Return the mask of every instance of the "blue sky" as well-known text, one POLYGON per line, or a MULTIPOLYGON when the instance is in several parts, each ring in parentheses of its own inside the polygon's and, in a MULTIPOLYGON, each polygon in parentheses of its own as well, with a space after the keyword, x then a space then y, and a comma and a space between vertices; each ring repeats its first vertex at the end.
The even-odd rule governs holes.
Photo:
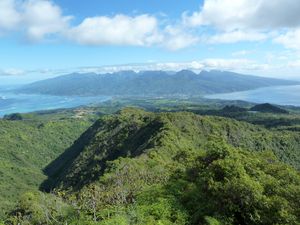
POLYGON ((33 80, 46 78, 70 72, 109 72, 125 69, 143 70, 152 69, 178 70, 183 69, 201 70, 206 69, 213 69, 230 70, 243 73, 267 76, 300 79, 300 2, 296 0, 206 0, 202 1, 194 0, 177 1, 171 0, 157 1, 135 0, 87 0, 83 1, 65 0, 0 0, 0 82, 29 82, 33 80))

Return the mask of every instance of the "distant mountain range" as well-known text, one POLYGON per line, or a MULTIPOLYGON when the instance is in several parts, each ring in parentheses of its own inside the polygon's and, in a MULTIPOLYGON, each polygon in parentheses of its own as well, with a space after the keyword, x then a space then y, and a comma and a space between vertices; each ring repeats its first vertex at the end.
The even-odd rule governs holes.
POLYGON ((264 87, 282 85, 294 85, 300 83, 295 81, 275 79, 241 74, 231 72, 212 70, 214 71, 204 71, 197 73, 187 70, 183 70, 178 72, 154 71, 144 71, 140 72, 128 71, 122 71, 114 73, 102 74, 89 73, 83 74, 75 73, 41 81, 36 82, 22 87, 16 91, 26 93, 34 93, 54 95, 59 95, 72 96, 77 95, 84 96, 103 95, 116 96, 120 95, 125 96, 168 96, 191 95, 201 95, 219 93, 223 93, 249 90, 264 87))

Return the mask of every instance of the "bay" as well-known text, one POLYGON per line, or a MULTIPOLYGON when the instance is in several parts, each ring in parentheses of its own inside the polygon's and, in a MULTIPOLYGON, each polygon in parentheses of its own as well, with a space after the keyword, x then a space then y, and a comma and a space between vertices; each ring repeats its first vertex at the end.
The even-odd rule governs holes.
POLYGON ((0 117, 4 117, 2 116, 13 113, 23 113, 36 111, 56 109, 65 108, 70 108, 80 106, 95 104, 103 102, 112 98, 105 96, 80 97, 78 96, 57 96, 34 94, 17 94, 10 91, 0 86, 0 117))

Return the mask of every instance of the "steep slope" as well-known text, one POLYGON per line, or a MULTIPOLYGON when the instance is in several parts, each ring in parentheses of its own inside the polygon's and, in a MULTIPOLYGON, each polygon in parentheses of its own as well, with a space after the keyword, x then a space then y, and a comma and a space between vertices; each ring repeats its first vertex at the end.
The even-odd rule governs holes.
POLYGON ((33 83, 25 86, 17 90, 18 92, 47 94, 54 95, 111 95, 145 96, 180 95, 198 95, 246 90, 269 86, 280 85, 292 85, 298 82, 292 81, 274 79, 245 75, 230 72, 212 71, 203 71, 199 74, 186 70, 175 73, 170 73, 162 71, 145 71, 137 73, 132 71, 123 71, 110 74, 96 74, 92 73, 86 74, 71 74, 33 83))
POLYGON ((195 151, 203 146, 210 140, 214 138, 221 139, 232 146, 254 151, 272 150, 278 158, 300 169, 300 156, 299 152, 300 144, 300 137, 298 133, 280 131, 282 132, 271 131, 246 123, 224 118, 204 116, 200 116, 190 113, 150 113, 139 110, 129 108, 121 111, 119 115, 103 117, 99 120, 75 142, 73 146, 60 157, 46 168, 50 177, 45 186, 50 185, 78 190, 87 184, 97 180, 103 173, 107 166, 107 161, 111 161, 121 157, 135 157, 151 151, 154 147, 158 152, 162 149, 159 154, 167 161, 175 155, 177 151, 188 149, 195 151), (55 181, 51 185, 51 178, 55 181))
POLYGON ((49 189, 49 185, 54 186, 58 185, 51 184, 51 178, 55 180, 55 182, 66 181, 66 185, 75 189, 79 189, 88 183, 92 182, 99 177, 106 167, 106 161, 117 159, 118 157, 135 156, 142 154, 144 148, 151 148, 149 141, 158 131, 161 125, 159 121, 152 121, 152 113, 147 113, 141 110, 131 109, 127 109, 122 111, 119 116, 105 116, 99 120, 89 129, 63 154, 44 169, 46 173, 50 178, 50 179, 43 184, 44 188, 49 189))
POLYGON ((37 190, 40 184, 46 177, 43 173, 42 169, 48 164, 62 153, 67 147, 71 145, 90 124, 90 122, 83 120, 71 120, 49 121, 37 121, 33 120, 29 121, 14 121, 0 120, 0 205, 0 219, 6 211, 12 208, 15 204, 20 195, 24 192, 31 190, 37 190))

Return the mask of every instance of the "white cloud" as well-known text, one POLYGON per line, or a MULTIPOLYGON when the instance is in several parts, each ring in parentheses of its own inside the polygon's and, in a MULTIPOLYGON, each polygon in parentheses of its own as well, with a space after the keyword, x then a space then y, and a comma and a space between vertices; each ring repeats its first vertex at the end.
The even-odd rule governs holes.
POLYGON ((111 73, 121 71, 125 71, 132 70, 137 72, 142 71, 155 71, 159 70, 168 71, 178 71, 186 69, 193 70, 201 70, 205 67, 204 66, 200 61, 193 61, 189 62, 174 62, 156 63, 154 62, 150 63, 134 64, 118 65, 108 66, 96 67, 92 67, 76 68, 72 70, 75 71, 82 73, 88 73, 92 72, 97 73, 111 73))
POLYGON ((182 18, 184 25, 195 29, 199 27, 207 27, 216 31, 217 34, 208 37, 208 43, 233 43, 243 41, 259 41, 267 39, 275 39, 275 42, 283 44, 285 47, 289 48, 300 49, 299 35, 300 31, 296 28, 300 26, 300 7, 299 0, 204 0, 203 6, 197 11, 190 14, 187 12, 183 13, 182 18), (284 31, 289 31, 276 39, 277 33, 284 31))
POLYGON ((25 73, 25 71, 21 69, 13 68, 8 69, 0 70, 0 76, 17 76, 24 75, 25 73))
POLYGON ((71 41, 83 45, 108 45, 153 46, 159 46, 173 51, 191 46, 198 42, 198 38, 185 30, 184 27, 175 26, 167 24, 162 26, 157 18, 153 16, 145 14, 134 16, 130 16, 121 14, 110 16, 87 17, 79 24, 72 27, 70 23, 72 16, 65 16, 60 7, 50 0, 0 0, 0 32, 13 30, 23 33, 29 41, 36 42, 42 41, 50 37, 56 37, 58 35, 71 41))
POLYGON ((38 41, 43 40, 46 35, 58 33, 63 32, 68 26, 69 21, 73 17, 69 16, 63 16, 60 7, 56 5, 52 2, 47 0, 29 0, 24 2, 22 8, 22 16, 23 22, 27 35, 31 39, 29 40, 38 41))
POLYGON ((278 37, 274 39, 274 42, 279 43, 283 45, 287 48, 293 49, 300 50, 300 29, 295 29, 293 30, 286 32, 288 33, 283 34, 278 37))
POLYGON ((21 17, 19 13, 17 12, 16 7, 14 0, 1 0, 0 3, 0 33, 2 29, 2 31, 13 30, 17 27, 21 19, 20 17, 21 17))
POLYGON ((259 41, 266 40, 268 37, 268 35, 264 33, 252 32, 246 32, 238 30, 236 31, 227 32, 223 33, 214 35, 208 38, 208 43, 216 44, 223 43, 234 43, 244 41, 251 41, 251 42, 255 41, 259 41))
POLYGON ((62 12, 59 6, 48 0, 25 0, 21 1, 15 0, 0 0, 0 32, 2 29, 2 32, 13 30, 14 31, 24 32, 29 39, 33 41, 40 41, 44 39, 48 35, 59 33, 67 29, 69 21, 72 18, 69 16, 63 16, 62 12))
POLYGON ((287 66, 289 67, 296 68, 300 68, 300 60, 294 60, 296 61, 292 61, 288 62, 287 66))
POLYGON ((257 2, 257 0, 247 1, 249 0, 205 0, 202 8, 198 12, 194 12, 191 16, 184 14, 183 17, 185 24, 192 26, 212 25, 217 27, 223 30, 233 30, 241 27, 245 19, 249 16, 249 12, 253 11, 253 3, 257 2))
POLYGON ((147 15, 140 15, 135 17, 131 17, 124 15, 117 15, 113 17, 106 17, 106 16, 86 18, 82 23, 66 32, 69 39, 76 41, 81 44, 88 45, 129 45, 146 46, 155 43, 159 42, 161 38, 157 31, 158 27, 157 20, 155 17, 147 15))
POLYGON ((59 5, 55 4, 53 0, 0 0, 0 35, 6 32, 19 32, 29 40, 33 42, 37 42, 45 40, 49 38, 57 38, 66 39, 71 42, 83 45, 102 46, 100 45, 145 46, 158 46, 173 51, 190 47, 200 43, 209 44, 225 44, 245 41, 250 42, 254 42, 272 39, 277 43, 283 44, 286 48, 300 49, 300 29, 295 27, 300 25, 300 7, 299 0, 204 0, 203 8, 191 14, 184 13, 181 22, 172 23, 169 21, 160 21, 158 17, 146 14, 131 16, 120 14, 112 16, 101 16, 84 18, 78 25, 71 26, 70 21, 73 17, 65 15, 59 5), (209 34, 203 34, 206 29, 205 26, 208 26, 209 34), (273 31, 281 32, 280 36, 273 31))
MULTIPOLYGON (((231 71, 240 73, 257 75, 274 77, 278 76, 278 71, 287 71, 292 68, 300 68, 300 62, 296 60, 287 64, 280 64, 276 65, 267 63, 260 63, 254 60, 250 60, 245 58, 226 59, 222 58, 208 58, 206 59, 182 62, 153 62, 149 63, 117 65, 94 67, 85 67, 62 69, 42 69, 30 70, 12 69, 0 70, 0 76, 8 76, 27 75, 39 77, 39 79, 54 77, 59 75, 73 73, 96 73, 100 74, 105 73, 111 73, 121 71, 132 70, 137 72, 141 71, 150 70, 158 71, 156 70, 170 71, 191 70, 197 72, 204 70, 218 70, 231 71)), ((295 71, 290 71, 289 74, 293 75, 295 71)), ((286 73, 281 73, 286 76, 286 73)))
POLYGON ((82 23, 66 32, 66 36, 71 40, 83 45, 122 45, 145 46, 158 46, 174 51, 188 47, 196 44, 200 39, 183 28, 185 27, 168 25, 162 29, 159 25, 158 18, 146 14, 133 17, 120 14, 112 17, 105 16, 86 18, 82 23))
POLYGON ((251 71, 266 70, 270 68, 270 66, 271 65, 267 64, 258 63, 252 60, 246 59, 207 59, 203 61, 205 68, 214 69, 218 69, 234 71, 251 71))
POLYGON ((207 59, 191 61, 187 62, 163 62, 139 64, 116 65, 112 66, 92 67, 77 68, 73 69, 73 72, 90 73, 88 72, 103 73, 108 73, 121 71, 132 70, 137 72, 139 71, 152 70, 156 71, 157 70, 170 71, 191 70, 196 71, 217 69, 215 70, 226 70, 240 72, 255 73, 258 71, 264 71, 270 69, 272 66, 268 64, 260 64, 255 61, 241 58, 237 59, 230 59, 210 58, 212 59, 207 59))
POLYGON ((192 15, 184 14, 183 17, 185 24, 192 26, 210 25, 222 30, 230 31, 238 29, 267 29, 295 27, 300 25, 300 7, 299 0, 272 0, 274 1, 266 0, 205 0, 202 8, 198 12, 194 12, 192 15))

